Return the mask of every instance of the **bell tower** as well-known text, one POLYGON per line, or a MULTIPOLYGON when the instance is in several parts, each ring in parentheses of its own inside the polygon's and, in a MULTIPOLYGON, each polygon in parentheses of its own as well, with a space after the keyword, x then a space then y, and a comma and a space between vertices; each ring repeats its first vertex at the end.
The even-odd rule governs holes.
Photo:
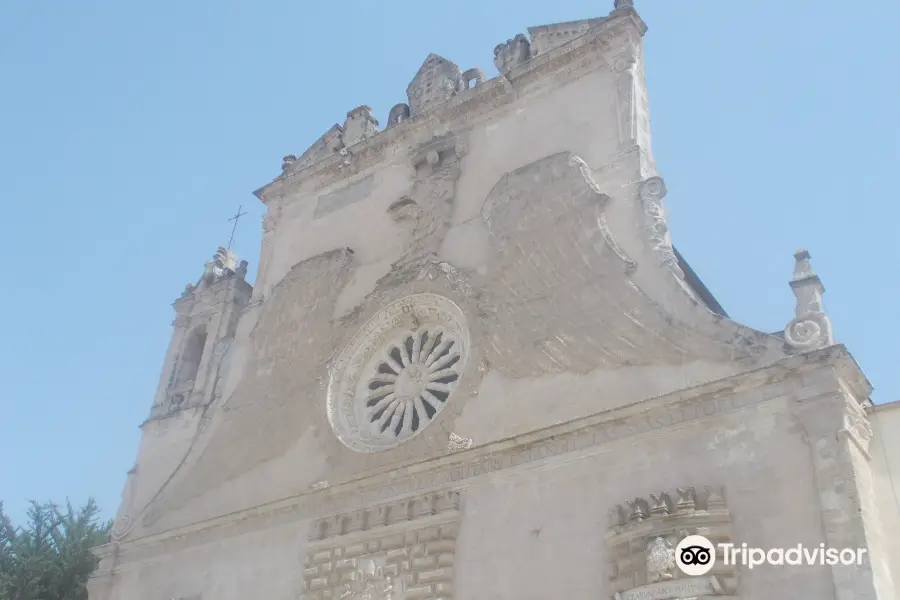
POLYGON ((225 356, 232 341, 240 314, 249 301, 253 287, 245 281, 248 261, 238 263, 236 254, 221 246, 206 265, 202 276, 196 284, 188 284, 183 293, 174 303, 176 318, 173 323, 174 328, 149 420, 165 418, 186 409, 206 406, 216 399, 225 356))
POLYGON ((213 258, 206 264, 202 275, 196 284, 188 284, 181 295, 173 304, 176 314, 173 331, 154 400, 148 418, 141 424, 142 434, 135 464, 128 474, 122 496, 122 500, 111 534, 111 540, 116 543, 129 535, 153 500, 177 470, 188 452, 203 419, 204 409, 219 398, 239 318, 250 299, 253 289, 245 280, 248 261, 238 261, 236 254, 220 246, 213 258))

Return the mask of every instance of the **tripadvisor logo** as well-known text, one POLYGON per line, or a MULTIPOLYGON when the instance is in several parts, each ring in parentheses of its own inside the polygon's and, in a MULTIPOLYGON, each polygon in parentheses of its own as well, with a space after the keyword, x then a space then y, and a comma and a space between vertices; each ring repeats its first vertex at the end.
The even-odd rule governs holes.
POLYGON ((745 543, 738 546, 731 543, 722 543, 715 545, 704 536, 692 535, 681 540, 675 550, 675 562, 679 569, 688 576, 698 576, 705 575, 715 566, 718 554, 724 566, 742 565, 750 569, 767 564, 773 566, 793 566, 806 565, 835 566, 839 564, 847 566, 863 564, 867 549, 863 548, 827 548, 823 543, 816 547, 805 547, 801 544, 788 548, 773 548, 766 550, 749 546, 745 543))
POLYGON ((686 536, 680 541, 675 550, 675 559, 677 567, 685 574, 691 576, 699 576, 707 573, 714 567, 716 560, 715 546, 706 538, 698 535, 686 536))

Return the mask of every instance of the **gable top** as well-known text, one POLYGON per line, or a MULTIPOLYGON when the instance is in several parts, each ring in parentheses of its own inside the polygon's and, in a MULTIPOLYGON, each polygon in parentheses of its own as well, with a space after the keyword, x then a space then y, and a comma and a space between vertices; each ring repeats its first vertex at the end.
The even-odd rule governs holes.
POLYGON ((585 34, 592 28, 606 20, 606 18, 594 18, 575 21, 530 27, 526 29, 531 37, 531 59, 565 44, 585 34))
POLYGON ((508 86, 518 79, 527 80, 533 78, 533 74, 554 71, 546 64, 547 55, 558 50, 560 57, 568 51, 561 47, 574 48, 570 42, 592 35, 603 38, 622 38, 624 32, 630 30, 640 36, 646 31, 646 26, 632 7, 617 7, 607 16, 553 24, 541 25, 528 28, 531 39, 521 33, 496 46, 493 51, 493 62, 501 75, 488 79, 481 68, 462 69, 450 60, 433 53, 428 55, 407 87, 407 103, 396 104, 390 111, 386 127, 380 130, 373 128, 345 139, 347 126, 335 125, 298 158, 293 155, 286 157, 282 166, 283 173, 272 182, 253 192, 266 203, 268 193, 285 182, 318 170, 319 162, 327 171, 332 167, 340 171, 340 178, 355 170, 347 168, 348 155, 355 155, 349 148, 355 144, 368 144, 371 138, 379 138, 398 125, 411 121, 421 123, 421 116, 432 111, 471 102, 470 108, 458 108, 455 113, 476 108, 479 98, 488 99, 502 94, 500 87, 509 91, 508 86))

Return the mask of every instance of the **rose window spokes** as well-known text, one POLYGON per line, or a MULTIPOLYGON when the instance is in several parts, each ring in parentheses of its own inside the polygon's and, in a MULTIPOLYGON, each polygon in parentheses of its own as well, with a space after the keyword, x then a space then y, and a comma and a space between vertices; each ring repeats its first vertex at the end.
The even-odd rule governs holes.
POLYGON ((441 329, 430 330, 424 329, 404 336, 399 342, 389 345, 374 375, 368 383, 368 394, 365 405, 367 418, 377 433, 391 435, 401 438, 413 434, 433 419, 448 398, 459 378, 458 364, 461 358, 458 342, 441 329))

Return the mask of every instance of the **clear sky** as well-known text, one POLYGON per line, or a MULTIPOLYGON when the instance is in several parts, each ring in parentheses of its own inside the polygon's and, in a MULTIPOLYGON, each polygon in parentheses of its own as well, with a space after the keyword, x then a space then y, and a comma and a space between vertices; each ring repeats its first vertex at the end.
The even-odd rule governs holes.
MULTIPOLYGON (((263 207, 250 193, 279 174, 282 156, 301 153, 350 109, 367 103, 382 123, 429 52, 443 55, 465 68, 480 66, 493 75, 493 47, 529 26, 606 15, 613 0, 426 1, 162 0, 151 2, 7 0, 0 4, 0 277, 3 321, 0 349, 0 500, 20 519, 27 499, 81 501, 93 494, 110 517, 116 511, 126 472, 134 463, 142 420, 149 414, 174 316, 171 304, 229 235, 228 219, 241 203, 249 213, 240 223, 235 248, 256 273, 263 207)), ((669 190, 667 204, 674 243, 734 319, 767 332, 780 330, 793 316, 794 298, 788 285, 796 247, 807 247, 826 288, 825 301, 839 340, 847 345, 876 388, 875 402, 900 400, 897 172, 900 168, 900 4, 895 0, 855 2, 828 0, 637 0, 636 6, 649 26, 645 46, 655 157, 669 190)))

